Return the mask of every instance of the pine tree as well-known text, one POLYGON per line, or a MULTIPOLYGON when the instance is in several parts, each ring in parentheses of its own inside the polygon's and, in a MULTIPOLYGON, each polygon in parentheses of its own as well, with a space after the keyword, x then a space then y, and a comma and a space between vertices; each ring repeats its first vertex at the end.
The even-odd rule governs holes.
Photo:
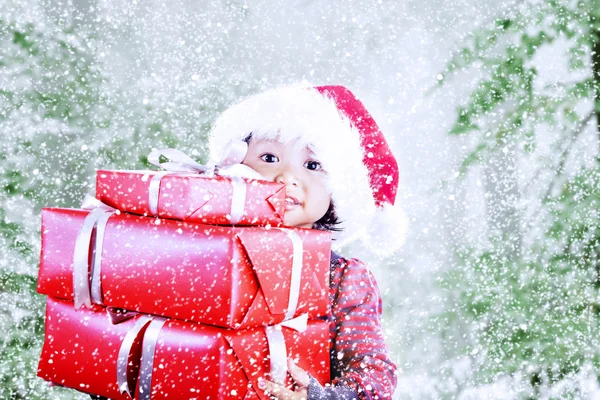
POLYGON ((538 397, 543 389, 572 378, 585 367, 591 366, 596 376, 600 373, 599 345, 600 231, 598 208, 600 197, 600 158, 583 165, 573 151, 583 136, 594 133, 594 155, 600 145, 600 2, 593 0, 542 0, 519 3, 511 12, 471 35, 467 45, 457 52, 439 78, 441 87, 462 71, 481 71, 474 89, 460 109, 450 135, 469 135, 475 144, 459 168, 463 177, 479 169, 487 181, 497 183, 486 187, 487 229, 489 236, 483 245, 457 251, 460 262, 442 281, 456 302, 453 311, 438 317, 446 321, 466 320, 473 331, 469 339, 461 343, 464 354, 469 355, 475 365, 477 383, 493 382, 503 376, 521 377, 531 389, 525 396, 538 397), (566 80, 543 84, 538 71, 541 51, 566 47, 565 60, 568 64, 566 80), (521 160, 538 167, 527 182, 522 180, 518 165, 521 160), (550 145, 549 149, 541 149, 541 144, 550 145))
POLYGON ((90 26, 75 26, 50 17, 29 22, 0 17, 0 150, 0 248, 4 249, 0 262, 0 324, 3 334, 0 340, 0 398, 21 399, 48 399, 52 393, 66 399, 76 395, 74 391, 51 388, 35 375, 43 338, 45 298, 35 293, 40 250, 40 211, 42 207, 78 207, 85 193, 94 194, 95 169, 144 169, 148 167, 146 156, 152 148, 176 147, 203 160, 202 152, 210 122, 232 94, 212 93, 210 87, 201 93, 186 93, 176 98, 142 101, 133 83, 130 88, 116 86, 106 74, 97 32, 90 26))

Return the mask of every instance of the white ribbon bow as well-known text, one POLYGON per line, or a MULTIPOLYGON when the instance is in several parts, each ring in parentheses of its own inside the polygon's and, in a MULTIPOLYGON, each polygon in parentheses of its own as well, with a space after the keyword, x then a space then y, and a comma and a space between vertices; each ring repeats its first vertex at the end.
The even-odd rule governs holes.
POLYGON ((148 156, 148 162, 165 170, 158 172, 152 177, 149 188, 149 205, 151 215, 156 216, 158 212, 160 185, 162 178, 168 174, 181 173, 197 173, 211 177, 215 175, 225 176, 231 179, 233 190, 231 209, 231 224, 237 224, 243 218, 246 195, 246 182, 241 178, 264 179, 260 174, 248 166, 241 164, 247 152, 248 146, 246 142, 239 140, 231 140, 225 148, 220 161, 213 165, 203 165, 196 162, 181 151, 174 149, 153 150, 148 156), (161 156, 169 161, 164 162, 160 161, 161 156))

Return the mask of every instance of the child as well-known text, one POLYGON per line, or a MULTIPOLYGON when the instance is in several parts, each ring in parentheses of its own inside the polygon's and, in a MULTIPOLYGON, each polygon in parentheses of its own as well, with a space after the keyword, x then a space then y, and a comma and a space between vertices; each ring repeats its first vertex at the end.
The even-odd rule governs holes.
MULTIPOLYGON (((249 98, 225 111, 216 122, 211 133, 209 145, 213 158, 221 154, 229 139, 242 139, 249 144, 243 163, 258 171, 267 179, 284 183, 286 187, 286 209, 284 223, 290 226, 334 231, 334 250, 359 238, 376 254, 390 254, 402 244, 406 222, 401 210, 394 206, 399 176, 397 163, 376 123, 360 101, 347 89, 341 86, 307 87, 291 86, 268 91, 249 98)), ((268 380, 261 380, 258 385, 275 399, 390 399, 397 383, 396 368, 389 358, 380 323, 382 306, 377 284, 366 266, 360 260, 344 258, 332 252, 330 290, 330 313, 331 383, 324 387, 289 360, 289 371, 296 384, 296 392, 268 380)))

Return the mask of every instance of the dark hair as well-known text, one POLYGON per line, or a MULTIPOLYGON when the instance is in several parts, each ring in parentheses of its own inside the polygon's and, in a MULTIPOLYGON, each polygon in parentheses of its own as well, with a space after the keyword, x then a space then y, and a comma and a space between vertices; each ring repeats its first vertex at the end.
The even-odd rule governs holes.
POLYGON ((332 200, 327 211, 324 216, 317 221, 313 224, 313 229, 331 231, 338 232, 344 230, 338 226, 341 222, 336 214, 334 205, 332 200))
MULTIPOLYGON (((331 231, 338 232, 343 230, 338 226, 341 222, 336 214, 334 205, 332 200, 324 216, 314 223, 312 228, 314 229, 326 231, 331 231)), ((249 144, 252 137, 252 131, 242 140, 249 144)))

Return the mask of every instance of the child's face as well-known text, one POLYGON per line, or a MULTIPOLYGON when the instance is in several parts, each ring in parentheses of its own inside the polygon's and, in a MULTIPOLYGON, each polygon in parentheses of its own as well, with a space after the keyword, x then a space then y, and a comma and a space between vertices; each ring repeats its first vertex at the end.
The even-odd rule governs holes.
POLYGON ((249 143, 248 151, 242 163, 252 168, 261 174, 265 179, 286 184, 286 201, 284 221, 285 225, 293 227, 312 228, 313 224, 326 214, 331 200, 329 191, 326 185, 326 175, 319 162, 307 147, 300 151, 294 148, 294 143, 283 144, 275 141, 270 141, 252 138, 249 143))

